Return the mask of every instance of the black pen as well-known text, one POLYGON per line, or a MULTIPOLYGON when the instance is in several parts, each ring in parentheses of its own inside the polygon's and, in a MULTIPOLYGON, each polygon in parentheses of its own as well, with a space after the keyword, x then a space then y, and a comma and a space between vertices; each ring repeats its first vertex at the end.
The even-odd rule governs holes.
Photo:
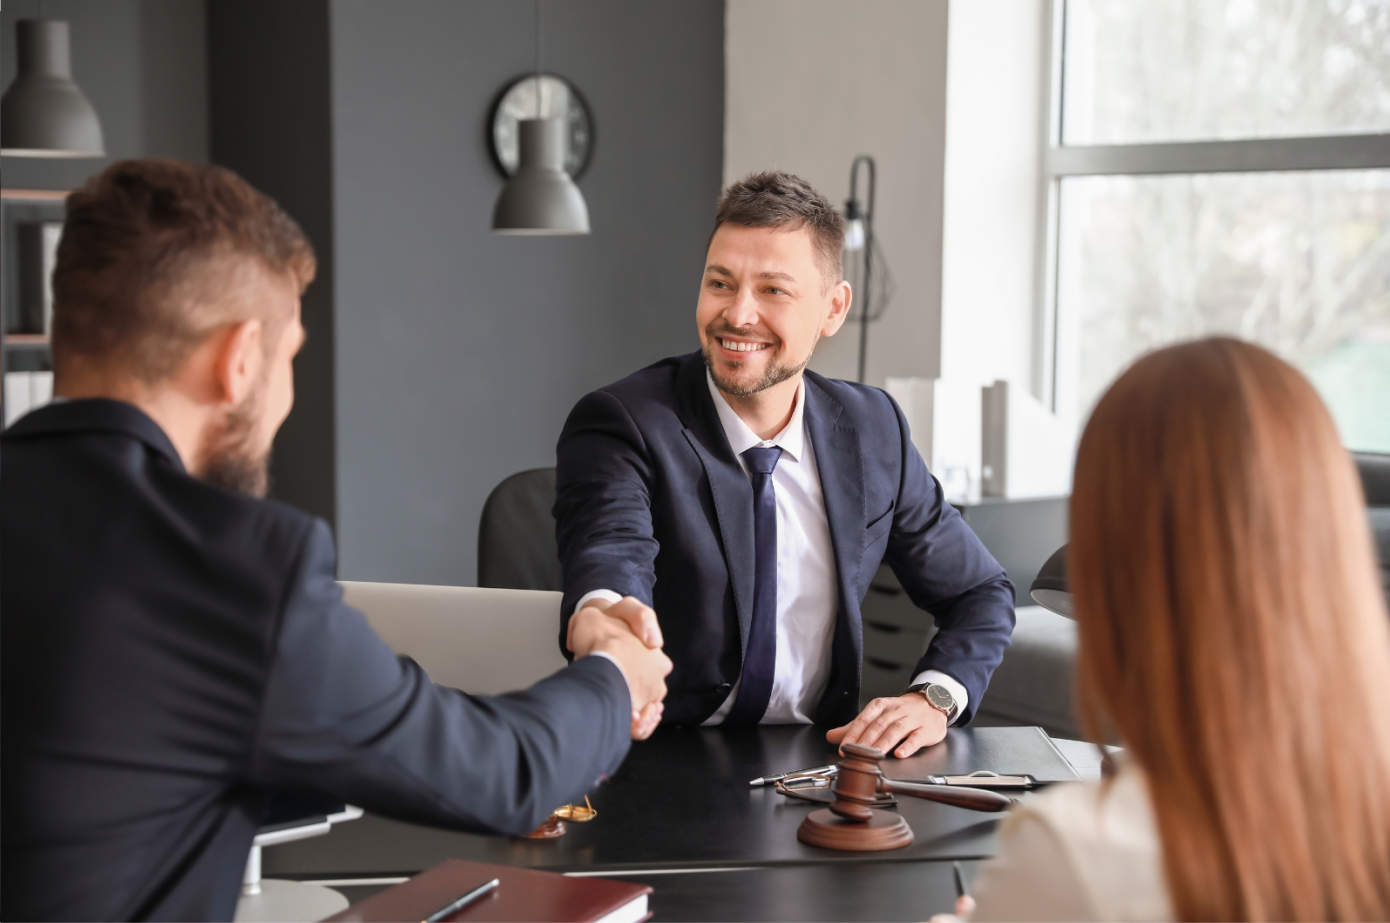
POLYGON ((953 862, 953 873, 955 885, 958 894, 958 898, 970 896, 964 881, 963 873, 959 861, 953 862))
POLYGON ((426 917, 423 923, 436 923, 458 911, 479 898, 497 888, 500 883, 500 879, 493 879, 468 892, 454 901, 426 917))

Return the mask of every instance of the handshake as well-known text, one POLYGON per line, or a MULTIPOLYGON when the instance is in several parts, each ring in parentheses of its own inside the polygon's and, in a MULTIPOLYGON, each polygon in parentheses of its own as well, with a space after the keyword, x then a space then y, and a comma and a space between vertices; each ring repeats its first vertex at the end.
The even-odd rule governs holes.
POLYGON ((566 647, 579 658, 601 652, 613 658, 625 675, 632 698, 631 737, 637 741, 649 737, 660 722, 664 707, 662 703, 667 691, 664 679, 671 671, 672 663, 661 650, 663 640, 654 610, 630 595, 615 603, 593 599, 569 619, 566 647))

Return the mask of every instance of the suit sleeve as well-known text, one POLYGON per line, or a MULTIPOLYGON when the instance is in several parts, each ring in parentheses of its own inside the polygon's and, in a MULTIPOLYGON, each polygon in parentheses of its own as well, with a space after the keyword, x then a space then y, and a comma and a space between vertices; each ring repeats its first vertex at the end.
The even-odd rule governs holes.
POLYGON ((335 557, 327 526, 318 521, 307 537, 270 657, 266 689, 249 774, 252 783, 271 788, 314 791, 395 818, 453 828, 523 834, 538 825, 557 806, 577 800, 619 766, 629 747, 631 698, 620 669, 603 657, 586 657, 524 691, 493 697, 474 696, 434 684, 415 661, 394 655, 358 612, 345 604, 334 577, 335 557))
POLYGON ((567 657, 572 656, 565 648, 567 621, 579 599, 592 591, 608 590, 652 604, 658 543, 654 536, 649 487, 653 471, 645 440, 618 398, 600 390, 584 397, 572 411, 562 431, 557 447, 555 520, 557 542, 565 586, 559 630, 560 649, 567 657))
POLYGON ((900 434, 902 458, 902 478, 885 558, 914 604, 932 614, 939 630, 912 673, 935 669, 954 677, 965 686, 970 700, 954 723, 962 727, 973 718, 994 671, 1009 645, 1014 625, 1014 589, 1004 571, 946 498, 910 439, 908 426, 896 402, 892 402, 900 434))

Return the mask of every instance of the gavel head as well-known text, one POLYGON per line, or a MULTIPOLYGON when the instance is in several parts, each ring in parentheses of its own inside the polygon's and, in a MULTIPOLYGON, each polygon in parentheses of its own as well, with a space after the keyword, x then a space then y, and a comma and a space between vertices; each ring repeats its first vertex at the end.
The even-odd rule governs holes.
POLYGON ((846 744, 841 747, 842 758, 838 764, 839 770, 831 790, 836 799, 829 808, 833 813, 848 820, 867 823, 874 815, 870 806, 876 797, 882 775, 880 763, 884 758, 884 753, 878 749, 857 744, 846 744))

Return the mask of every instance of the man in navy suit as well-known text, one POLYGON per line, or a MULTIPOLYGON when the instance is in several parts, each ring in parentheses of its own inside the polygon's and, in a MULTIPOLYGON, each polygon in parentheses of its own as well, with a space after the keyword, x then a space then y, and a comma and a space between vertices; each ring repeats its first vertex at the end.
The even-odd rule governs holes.
POLYGON ((654 607, 674 666, 663 720, 684 725, 810 722, 831 726, 829 741, 869 744, 904 757, 943 738, 948 725, 969 722, 1011 637, 1015 595, 1003 571, 949 503, 909 438, 908 426, 895 402, 878 388, 826 378, 805 369, 819 337, 833 335, 844 322, 853 295, 842 273, 843 219, 825 198, 796 176, 775 172, 752 175, 726 190, 719 205, 696 310, 701 351, 665 360, 584 397, 570 414, 557 446, 557 535, 566 585, 561 617, 630 597, 654 607), (939 628, 905 693, 859 706, 862 629, 860 605, 880 561, 889 563, 915 605, 930 612, 939 628))
POLYGON ((619 766, 633 737, 647 736, 659 718, 667 659, 636 637, 655 630, 632 605, 582 613, 574 626, 575 663, 524 691, 485 699, 435 685, 411 659, 397 658, 343 599, 334 577, 336 555, 325 523, 263 498, 270 441, 293 404, 291 360, 304 339, 298 299, 315 272, 313 252, 297 225, 272 202, 225 169, 169 162, 118 162, 70 197, 54 278, 54 362, 59 400, 24 417, 4 433, 0 475, 0 611, 3 700, 3 907, 5 919, 231 919, 251 844, 273 790, 317 794, 409 821, 521 835, 619 766))

